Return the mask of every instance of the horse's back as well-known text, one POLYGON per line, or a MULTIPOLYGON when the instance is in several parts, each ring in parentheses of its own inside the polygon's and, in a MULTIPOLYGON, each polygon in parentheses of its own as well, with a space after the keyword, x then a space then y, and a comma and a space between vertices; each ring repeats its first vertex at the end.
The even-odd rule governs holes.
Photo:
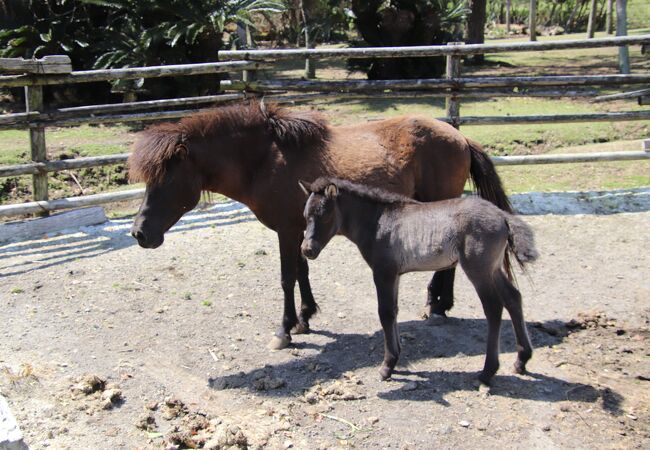
POLYGON ((425 201, 440 200, 459 196, 469 175, 470 161, 470 153, 467 141, 460 132, 445 122, 420 116, 403 116, 379 121, 333 128, 327 155, 332 161, 336 171, 335 176, 366 184, 378 186, 425 201))

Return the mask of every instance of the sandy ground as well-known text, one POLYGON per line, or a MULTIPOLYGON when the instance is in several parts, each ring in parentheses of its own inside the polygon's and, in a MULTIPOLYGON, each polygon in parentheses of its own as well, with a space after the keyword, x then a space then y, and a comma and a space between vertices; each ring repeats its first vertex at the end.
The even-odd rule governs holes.
POLYGON ((511 367, 515 357, 513 336, 507 316, 503 326, 501 368, 488 391, 474 380, 483 363, 486 324, 477 296, 460 270, 457 278, 456 305, 448 322, 433 327, 418 319, 430 274, 410 274, 402 277, 399 316, 403 353, 394 379, 381 383, 377 371, 384 350, 371 274, 352 244, 338 237, 310 267, 313 290, 322 310, 312 322, 312 334, 295 336, 292 348, 274 353, 265 348, 282 315, 277 238, 238 204, 225 204, 208 213, 192 214, 174 228, 161 248, 152 251, 139 248, 127 234, 128 224, 120 222, 45 239, 0 246, 0 393, 6 397, 30 448, 258 448, 546 448, 650 448, 650 255, 650 211, 602 215, 534 215, 524 217, 535 229, 542 258, 519 281, 535 352, 526 376, 513 375, 511 367))

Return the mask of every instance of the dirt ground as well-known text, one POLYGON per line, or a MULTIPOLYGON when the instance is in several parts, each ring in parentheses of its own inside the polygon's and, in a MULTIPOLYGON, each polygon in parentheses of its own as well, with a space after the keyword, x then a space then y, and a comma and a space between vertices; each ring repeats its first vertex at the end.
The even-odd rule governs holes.
POLYGON ((459 270, 456 286, 456 305, 448 322, 432 327, 419 319, 429 273, 410 274, 402 277, 399 316, 403 355, 392 381, 380 382, 377 371, 384 349, 371 274, 352 244, 338 237, 310 267, 313 290, 322 310, 312 322, 313 333, 295 336, 292 348, 272 353, 265 347, 280 320, 282 301, 276 236, 237 204, 224 204, 215 213, 191 215, 168 234, 165 244, 157 250, 142 250, 127 234, 128 222, 30 242, 0 246, 0 391, 7 399, 31 449, 203 448, 411 448, 650 448, 650 232, 650 211, 604 215, 549 215, 524 217, 535 228, 541 258, 526 276, 518 277, 535 352, 526 376, 513 375, 514 339, 507 315, 503 326, 501 368, 488 391, 474 381, 482 365, 487 326, 477 296, 459 270))

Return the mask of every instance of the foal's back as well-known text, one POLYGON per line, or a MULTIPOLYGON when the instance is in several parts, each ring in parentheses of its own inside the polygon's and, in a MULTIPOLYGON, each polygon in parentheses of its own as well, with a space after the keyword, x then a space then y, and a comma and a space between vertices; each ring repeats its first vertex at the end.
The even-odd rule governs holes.
POLYGON ((387 242, 391 255, 383 254, 383 258, 390 257, 400 272, 439 270, 455 266, 460 261, 474 260, 496 262, 498 267, 502 262, 508 236, 508 226, 503 212, 489 202, 475 196, 425 203, 412 203, 396 204, 387 209, 380 219, 378 231, 378 242, 380 247, 387 242))

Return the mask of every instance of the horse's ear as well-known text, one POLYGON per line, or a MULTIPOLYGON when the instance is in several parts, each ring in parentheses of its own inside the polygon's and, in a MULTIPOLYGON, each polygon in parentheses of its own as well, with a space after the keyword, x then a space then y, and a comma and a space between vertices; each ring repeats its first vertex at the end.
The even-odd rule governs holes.
POLYGON ((307 196, 309 196, 311 193, 311 189, 310 185, 307 182, 300 180, 299 179, 298 183, 301 189, 305 194, 307 196))
POLYGON ((337 196, 338 194, 338 190, 337 186, 333 184, 329 184, 325 189, 324 193, 327 198, 333 198, 337 196))

